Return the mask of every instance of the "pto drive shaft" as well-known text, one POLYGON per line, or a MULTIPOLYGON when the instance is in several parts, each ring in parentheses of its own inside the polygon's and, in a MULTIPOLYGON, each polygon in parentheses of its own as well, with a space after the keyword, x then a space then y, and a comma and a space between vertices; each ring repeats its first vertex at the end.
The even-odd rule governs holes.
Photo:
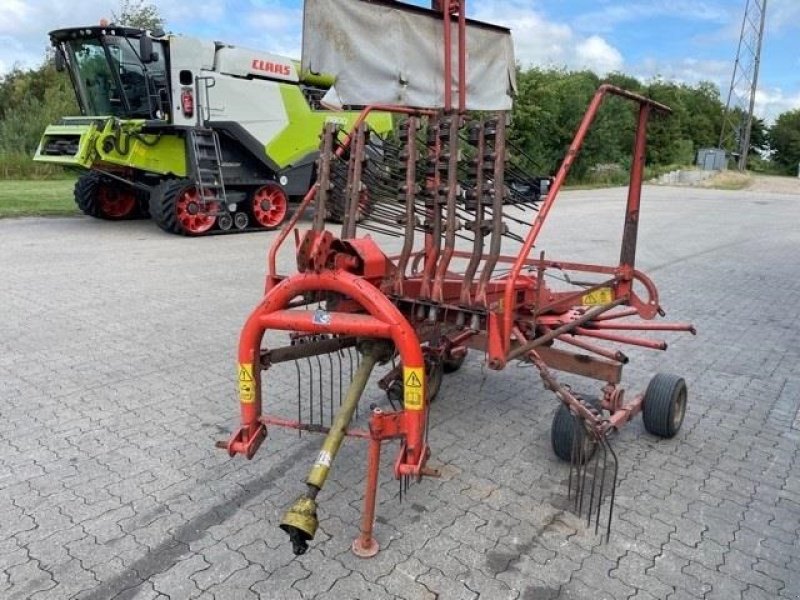
POLYGON ((308 541, 313 539, 318 526, 316 497, 326 480, 333 462, 342 443, 358 403, 376 363, 391 355, 391 345, 381 342, 364 343, 364 356, 354 375, 344 400, 325 439, 321 450, 306 479, 307 489, 286 512, 280 526, 290 537, 295 555, 304 554, 308 547, 308 541))

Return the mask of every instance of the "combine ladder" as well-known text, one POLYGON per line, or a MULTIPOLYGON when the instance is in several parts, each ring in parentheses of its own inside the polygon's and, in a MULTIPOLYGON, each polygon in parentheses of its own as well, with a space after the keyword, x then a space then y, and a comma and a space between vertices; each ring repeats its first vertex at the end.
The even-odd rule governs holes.
POLYGON ((218 136, 215 130, 205 127, 197 127, 190 130, 190 140, 191 160, 195 176, 195 180, 200 197, 204 200, 208 198, 220 203, 222 207, 227 205, 224 182, 222 171, 222 159, 218 136))

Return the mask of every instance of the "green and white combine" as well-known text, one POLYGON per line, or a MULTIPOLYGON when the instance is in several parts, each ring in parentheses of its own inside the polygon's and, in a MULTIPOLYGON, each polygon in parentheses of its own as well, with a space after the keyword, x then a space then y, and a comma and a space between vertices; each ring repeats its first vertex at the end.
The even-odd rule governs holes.
MULTIPOLYGON (((255 228, 274 229, 287 218, 290 200, 305 194, 314 180, 320 133, 324 122, 335 121, 346 127, 355 121, 359 112, 326 109, 319 101, 334 81, 329 76, 300 72, 299 62, 280 56, 161 32, 110 25, 53 30, 50 34, 58 68, 69 72, 83 116, 63 118, 46 129, 33 160, 84 170, 75 187, 75 199, 82 212, 96 218, 116 220, 151 216, 163 230, 186 235, 200 235, 215 231, 238 231, 255 228)), ((381 135, 392 130, 391 115, 374 113, 367 119, 372 129, 381 135)))

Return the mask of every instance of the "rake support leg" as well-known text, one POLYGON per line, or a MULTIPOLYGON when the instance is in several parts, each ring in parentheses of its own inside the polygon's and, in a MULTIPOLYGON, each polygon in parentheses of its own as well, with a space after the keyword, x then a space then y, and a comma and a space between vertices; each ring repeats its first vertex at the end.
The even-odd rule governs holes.
POLYGON ((374 522, 381 449, 381 440, 372 438, 369 443, 367 473, 365 488, 364 505, 360 534, 354 541, 351 548, 354 554, 362 558, 369 558, 375 556, 379 549, 379 545, 372 535, 374 522))

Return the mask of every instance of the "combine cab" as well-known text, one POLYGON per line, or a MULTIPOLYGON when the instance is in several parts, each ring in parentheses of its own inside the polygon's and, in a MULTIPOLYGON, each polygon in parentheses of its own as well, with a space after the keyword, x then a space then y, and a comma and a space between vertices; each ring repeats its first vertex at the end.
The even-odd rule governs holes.
MULTIPOLYGON (((160 32, 109 25, 55 30, 50 33, 58 69, 68 71, 81 109, 81 117, 66 117, 46 129, 33 160, 84 170, 75 187, 75 202, 85 214, 101 219, 118 220, 151 216, 164 231, 186 235, 278 228, 287 217, 291 200, 306 193, 314 180, 320 130, 327 121, 349 129, 359 113, 325 109, 320 101, 333 82, 331 77, 301 71, 299 63, 284 57, 160 32)), ((368 120, 372 129, 379 133, 392 130, 392 118, 389 114, 373 113, 368 120)))

